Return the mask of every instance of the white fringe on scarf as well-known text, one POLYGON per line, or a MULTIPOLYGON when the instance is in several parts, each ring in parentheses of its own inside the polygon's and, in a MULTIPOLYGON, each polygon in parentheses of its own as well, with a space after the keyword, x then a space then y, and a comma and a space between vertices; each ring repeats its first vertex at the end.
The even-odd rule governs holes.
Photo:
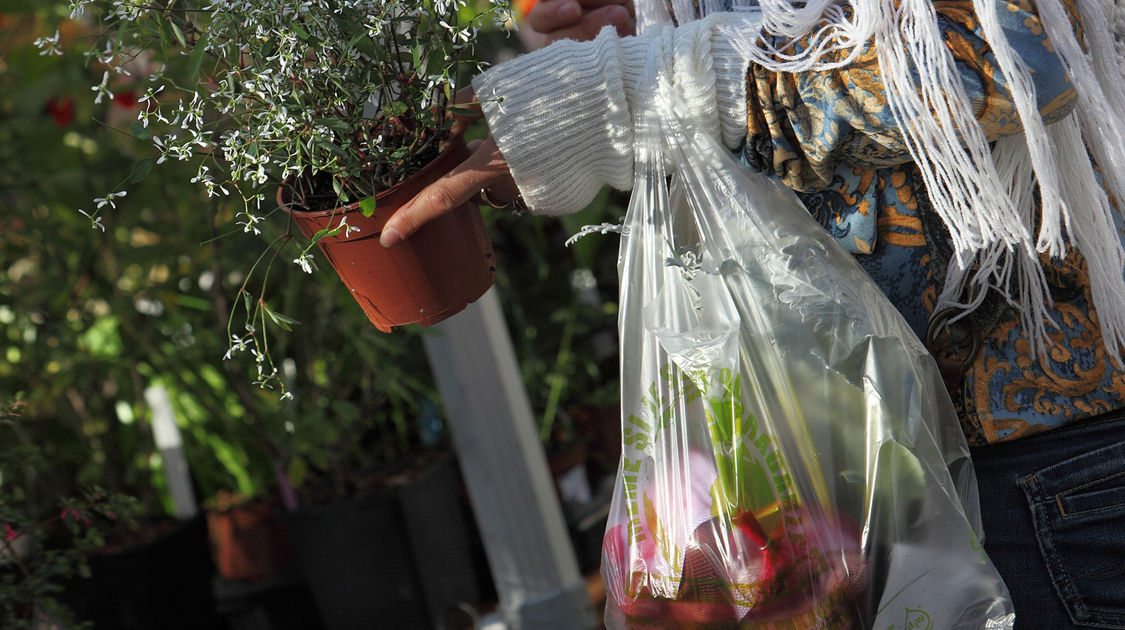
MULTIPOLYGON (((1084 38, 1080 43, 1061 0, 1037 0, 1036 4, 1043 27, 1078 96, 1075 111, 1049 128, 1039 114, 1034 84, 1029 69, 1011 48, 999 23, 996 0, 973 0, 983 36, 996 57, 1024 131, 989 145, 941 32, 932 0, 734 0, 735 8, 763 12, 763 27, 780 45, 744 38, 742 53, 753 62, 776 72, 834 69, 852 62, 870 40, 874 42, 891 112, 923 177, 929 199, 950 232, 955 252, 935 313, 951 305, 964 309, 963 318, 981 304, 991 289, 1006 297, 1019 312, 1034 351, 1042 357, 1052 342, 1051 330, 1059 327, 1047 314, 1052 299, 1039 256, 1063 257, 1069 244, 1087 260, 1093 302, 1110 357, 1120 365, 1125 333, 1125 261, 1115 209, 1106 195, 1125 201, 1125 64, 1117 49, 1125 50, 1125 39, 1114 39, 1114 28, 1125 34, 1125 10, 1114 0, 1077 0, 1084 38), (797 53, 792 44, 808 35, 805 48, 797 53), (1035 232, 1037 189, 1040 222, 1035 232), (1104 176, 1099 186, 1094 163, 1104 176)), ((672 22, 664 0, 635 0, 639 29, 672 22)), ((679 24, 722 9, 720 0, 699 0, 700 16, 691 0, 671 0, 672 13, 679 24)))

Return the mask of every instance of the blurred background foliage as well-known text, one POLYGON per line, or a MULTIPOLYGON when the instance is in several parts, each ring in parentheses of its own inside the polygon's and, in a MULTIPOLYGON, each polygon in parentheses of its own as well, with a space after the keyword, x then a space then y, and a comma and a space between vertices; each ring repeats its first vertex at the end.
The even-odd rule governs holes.
MULTIPOLYGON (((334 486, 345 492, 361 472, 446 444, 441 407, 423 352, 420 328, 377 333, 326 264, 309 277, 291 263, 283 250, 267 279, 269 306, 300 322, 291 329, 271 332, 271 352, 296 398, 282 402, 277 392, 254 387, 254 361, 244 355, 226 361, 228 315, 246 270, 287 227, 282 219, 267 224, 261 236, 219 232, 234 210, 202 195, 188 171, 166 164, 158 175, 136 178, 137 161, 150 155, 150 143, 133 135, 138 95, 126 84, 114 85, 114 100, 95 105, 91 89, 102 75, 79 54, 43 55, 31 42, 58 29, 66 46, 81 47, 84 25, 68 19, 66 3, 29 0, 0 1, 0 398, 22 402, 21 417, 0 427, 0 448, 20 446, 38 451, 37 464, 0 469, 0 489, 19 488, 20 508, 30 514, 50 512, 61 499, 94 485, 136 498, 141 514, 156 517, 171 512, 162 465, 155 447, 144 390, 158 384, 170 393, 199 499, 205 502, 230 493, 246 499, 274 495, 282 478, 299 489, 334 486), (104 218, 105 231, 94 229, 79 209, 91 210, 93 197, 120 188, 129 192, 104 218)), ((573 420, 574 408, 616 404, 616 236, 589 236, 570 249, 562 243, 583 224, 615 220, 624 210, 620 197, 607 194, 581 214, 559 219, 520 217, 485 209, 498 258, 497 286, 544 443, 548 450, 583 439, 573 420)), ((496 59, 520 52, 518 39, 499 31, 487 35, 486 45, 496 59)))

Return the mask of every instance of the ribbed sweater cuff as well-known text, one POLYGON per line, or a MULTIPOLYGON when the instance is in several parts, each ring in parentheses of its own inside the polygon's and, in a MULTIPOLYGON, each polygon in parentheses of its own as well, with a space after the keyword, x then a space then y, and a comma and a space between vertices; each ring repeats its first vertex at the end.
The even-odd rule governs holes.
POLYGON ((617 52, 619 39, 611 29, 605 29, 591 42, 562 41, 504 63, 476 77, 473 84, 492 133, 530 209, 537 214, 564 214, 578 211, 589 204, 604 184, 627 190, 632 184, 632 122, 623 91, 621 68, 617 52))
POLYGON ((689 111, 682 112, 731 149, 739 147, 746 133, 745 85, 747 64, 731 43, 725 26, 744 20, 737 13, 719 14, 679 27, 653 27, 642 36, 621 38, 608 26, 591 42, 561 41, 498 66, 478 76, 473 83, 493 135, 529 208, 537 214, 565 214, 583 209, 605 184, 624 191, 633 185, 633 131, 632 106, 642 85, 647 59, 653 47, 674 59, 674 83, 689 111))

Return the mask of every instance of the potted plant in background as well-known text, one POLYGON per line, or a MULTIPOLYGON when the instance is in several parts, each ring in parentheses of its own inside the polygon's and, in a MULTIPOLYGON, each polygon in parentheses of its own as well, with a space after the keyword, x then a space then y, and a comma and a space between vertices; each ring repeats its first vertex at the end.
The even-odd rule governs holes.
MULTIPOLYGON (((129 111, 124 90, 114 99, 95 104, 88 100, 90 71, 81 55, 40 55, 32 40, 58 31, 81 41, 85 26, 75 22, 53 23, 53 14, 39 3, 5 2, 0 34, 0 158, 0 203, 6 210, 0 218, 0 325, 4 360, 0 362, 0 392, 24 401, 24 414, 0 440, 6 450, 18 443, 35 447, 37 466, 9 460, 0 465, 4 485, 35 501, 24 513, 56 519, 32 560, 78 551, 89 572, 66 582, 59 596, 82 619, 115 628, 202 626, 214 621, 210 593, 211 570, 202 518, 179 521, 166 508, 167 475, 143 401, 144 388, 193 362, 200 321, 214 319, 176 299, 175 279, 193 265, 152 230, 176 229, 178 207, 167 204, 167 190, 155 178, 131 189, 140 205, 135 223, 109 231, 91 231, 86 218, 74 211, 78 204, 131 175, 132 161, 127 145, 103 123, 129 111), (90 487, 102 487, 106 496, 129 496, 137 506, 136 520, 105 520, 84 511, 104 541, 94 545, 56 533, 59 524, 75 522, 51 511, 63 497, 82 497, 90 487), (126 577, 117 569, 157 555, 176 558, 178 571, 126 577), (166 597, 179 588, 174 604, 166 597)), ((220 476, 198 475, 201 489, 220 476)), ((200 472, 215 473, 221 466, 198 466, 200 472)))
POLYGON ((133 516, 134 501, 122 495, 110 495, 96 488, 79 489, 56 475, 36 440, 41 437, 38 427, 21 419, 22 401, 0 400, 0 437, 5 445, 0 451, 0 626, 8 630, 32 630, 51 627, 86 628, 81 619, 77 619, 64 598, 65 584, 90 573, 89 556, 105 545, 104 524, 127 521, 133 516))
MULTIPOLYGON (((105 0, 70 0, 71 14, 93 24, 88 53, 104 71, 101 82, 93 87, 96 99, 110 99, 122 85, 138 94, 138 117, 130 133, 153 143, 155 155, 138 160, 128 181, 98 197, 88 215, 95 226, 104 226, 104 212, 123 202, 129 182, 142 180, 154 166, 171 161, 190 161, 195 170, 192 180, 210 195, 231 198, 237 207, 226 219, 240 230, 258 233, 269 216, 288 217, 310 240, 292 250, 290 232, 277 237, 248 273, 243 288, 245 320, 231 323, 231 351, 251 350, 261 365, 260 381, 277 384, 277 372, 264 331, 271 326, 287 327, 295 321, 267 303, 262 289, 248 283, 268 272, 281 253, 310 274, 315 264, 314 249, 319 247, 373 323, 383 331, 405 323, 431 324, 458 311, 490 287, 494 274, 491 248, 477 209, 467 205, 399 248, 384 249, 377 244, 383 221, 426 182, 422 178, 438 176, 467 156, 463 140, 454 132, 453 97, 459 81, 477 69, 472 52, 477 30, 505 19, 508 5, 502 0, 343 0, 307 3, 277 1, 124 3, 105 0)), ((48 55, 65 44, 57 35, 39 40, 48 55)))

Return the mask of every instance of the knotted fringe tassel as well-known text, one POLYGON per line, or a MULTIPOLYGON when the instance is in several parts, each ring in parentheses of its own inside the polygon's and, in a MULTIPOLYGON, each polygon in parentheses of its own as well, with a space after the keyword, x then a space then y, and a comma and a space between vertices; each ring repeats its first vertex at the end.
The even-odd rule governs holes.
MULTIPOLYGON (((1046 127, 1048 147, 1057 158, 1059 190, 1062 203, 1061 226, 1055 226, 1070 244, 1084 255, 1090 280, 1091 293, 1110 359, 1121 365, 1120 348, 1115 341, 1125 325, 1125 274, 1125 253, 1121 248, 1118 233, 1125 227, 1110 202, 1088 157, 1079 122, 1079 114, 1075 112, 1055 124, 1046 127)), ((994 154, 999 174, 1008 184, 1017 207, 1026 208, 1023 215, 1030 226, 1034 220, 1035 199, 1032 193, 1035 183, 1028 143, 1022 134, 1000 139, 995 145, 994 154)), ((1005 273, 1011 273, 1011 266, 1016 265, 1018 299, 1030 307, 1021 310, 1023 329, 1036 332, 1035 338, 1046 336, 1048 325, 1057 328, 1057 323, 1048 319, 1033 319, 1033 314, 1049 304, 1042 292, 1031 289, 1045 282, 1039 259, 1020 255, 1017 260, 1004 261, 1005 273)), ((993 260, 1003 253, 994 251, 982 253, 982 259, 993 260)), ((1052 226, 1043 225, 1041 233, 1052 226)), ((1041 253, 1048 253, 1046 248, 1040 247, 1041 253)))
MULTIPOLYGON (((1036 250, 1058 257, 1064 254, 1065 243, 1059 228, 1066 210, 1060 192, 1058 154, 1051 151, 1044 122, 1039 112, 1034 84, 1030 73, 1025 63, 1017 57, 1004 34, 997 15, 997 2, 993 0, 974 0, 974 7, 985 38, 997 59, 1003 76, 1007 83, 1024 131, 1021 137, 1028 150, 1025 154, 1030 161, 1040 193, 1040 212, 1042 224, 1036 250)), ((1035 217, 1025 210, 1022 214, 1025 219, 1035 217)), ((1024 199, 1021 203, 1034 203, 1034 199, 1024 199)), ((1084 161, 1088 162, 1084 155, 1078 157, 1084 161)))
POLYGON ((930 200, 949 228, 959 266, 968 267, 977 252, 999 240, 1008 247, 1026 246, 1031 236, 999 179, 987 140, 976 118, 950 52, 944 44, 933 5, 929 0, 881 1, 883 27, 876 31, 876 49, 891 111, 904 136, 908 150, 921 171, 930 200))
MULTIPOLYGON (((997 291, 1018 308, 1032 344, 1040 354, 1047 344, 1048 286, 1038 262, 1028 209, 1032 207, 1019 187, 1030 184, 1030 170, 1015 160, 1005 164, 1003 177, 983 131, 975 116, 952 55, 945 43, 932 3, 927 0, 902 0, 899 4, 889 0, 880 3, 882 24, 875 34, 876 49, 891 113, 902 131, 908 151, 918 166, 931 203, 948 228, 955 251, 937 309, 958 305, 968 314, 981 304, 990 290, 997 291), (1024 202, 1017 205, 1014 195, 1024 202)), ((1034 93, 1024 93, 1024 106, 1034 102, 1034 93)))
MULTIPOLYGON (((1049 317, 1050 293, 1045 274, 1036 251, 1025 247, 1011 249, 995 244, 984 249, 979 255, 979 268, 993 270, 992 276, 984 278, 952 265, 939 303, 956 305, 964 310, 960 317, 951 318, 950 323, 970 314, 983 302, 989 288, 1005 295, 1020 315, 1022 330, 1027 331, 1033 355, 1042 356, 1048 347, 1049 333, 1048 328, 1058 328, 1057 323, 1049 317), (974 298, 967 303, 957 303, 958 296, 966 293, 974 298), (968 283, 968 290, 956 290, 952 287, 964 287, 968 283)), ((1000 138, 994 145, 993 158, 999 178, 1014 206, 1018 210, 1022 224, 1028 226, 1034 225, 1036 205, 1035 192, 1035 171, 1029 153, 1029 145, 1022 134, 1000 138)))
POLYGON ((1125 328, 1125 257, 1119 236, 1122 229, 1121 215, 1113 208, 1088 160, 1084 159, 1087 145, 1083 140, 1079 116, 1073 114, 1063 121, 1049 127, 1052 142, 1058 149, 1059 155, 1076 157, 1060 163, 1060 179, 1068 213, 1064 217, 1066 231, 1072 243, 1085 257, 1090 281, 1091 295, 1110 357, 1116 364, 1121 365, 1121 345, 1125 328))
POLYGON ((762 32, 769 33, 771 37, 763 40, 734 40, 740 53, 750 61, 775 72, 794 72, 831 70, 852 63, 859 55, 876 30, 878 10, 875 2, 862 2, 856 5, 835 0, 813 0, 797 4, 784 0, 733 0, 734 10, 760 10, 763 15, 762 32), (800 50, 795 44, 801 39, 800 50))
POLYGON ((1125 280, 1122 267, 1125 256, 1120 241, 1122 203, 1125 199, 1125 88, 1122 84, 1122 59, 1117 55, 1108 22, 1100 3, 1095 0, 1078 0, 1086 51, 1076 37, 1066 11, 1059 0, 1039 0, 1037 4, 1045 30, 1077 93, 1077 104, 1074 120, 1070 125, 1052 129, 1062 157, 1060 180, 1074 188, 1075 201, 1068 201, 1073 215, 1064 219, 1072 244, 1086 257, 1093 301, 1110 355, 1117 364, 1121 362, 1121 344, 1125 343, 1125 280), (1091 156, 1104 176, 1099 187, 1090 160, 1086 156, 1091 156), (1114 209, 1106 197, 1106 192, 1118 202, 1114 209))
POLYGON ((1121 77, 1104 16, 1094 0, 1080 0, 1081 16, 1090 36, 1091 56, 1083 52, 1060 0, 1040 0, 1038 6, 1043 24, 1078 93, 1077 115, 1047 131, 1038 110, 1034 85, 1025 64, 1016 57, 998 23, 995 0, 974 0, 982 30, 997 59, 1026 133, 998 143, 993 154, 972 111, 949 50, 945 47, 932 4, 924 0, 884 1, 882 26, 876 30, 876 45, 891 110, 923 177, 932 203, 950 231, 956 253, 938 307, 959 303, 969 312, 980 305, 987 287, 1002 293, 1020 312, 1023 327, 1040 359, 1051 344, 1047 328, 1059 328, 1048 316, 1049 288, 1038 256, 1062 256, 1068 242, 1087 259, 1093 300, 1110 358, 1120 363, 1120 343, 1125 342, 1125 260, 1112 207, 1096 179, 1090 157, 1109 170, 1105 182, 1116 198, 1125 200, 1125 92, 1116 77, 1121 77), (1040 229, 1034 237, 1036 199, 1028 193, 1039 186, 1040 229))

